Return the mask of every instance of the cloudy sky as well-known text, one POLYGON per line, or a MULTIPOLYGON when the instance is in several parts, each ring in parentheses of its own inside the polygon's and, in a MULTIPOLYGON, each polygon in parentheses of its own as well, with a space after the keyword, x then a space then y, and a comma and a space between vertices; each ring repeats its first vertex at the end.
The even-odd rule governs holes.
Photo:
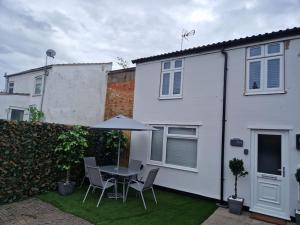
POLYGON ((12 73, 44 65, 46 49, 51 48, 56 50, 57 56, 51 63, 98 62, 114 62, 114 69, 117 56, 129 61, 132 59, 176 50, 180 49, 181 34, 183 29, 189 30, 196 29, 196 34, 183 44, 185 48, 236 38, 283 29, 300 26, 300 0, 156 0, 102 0, 58 0, 54 1, 36 0, 0 0, 0 89, 4 88, 4 81, 2 77, 5 72, 12 73))

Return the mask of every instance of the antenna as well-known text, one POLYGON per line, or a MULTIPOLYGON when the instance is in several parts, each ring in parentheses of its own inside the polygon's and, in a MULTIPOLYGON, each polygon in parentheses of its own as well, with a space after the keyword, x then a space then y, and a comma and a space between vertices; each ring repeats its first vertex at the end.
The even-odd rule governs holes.
POLYGON ((183 43, 184 39, 187 40, 188 40, 189 35, 190 36, 194 36, 195 34, 195 30, 187 31, 183 29, 181 37, 181 51, 183 47, 183 43))
POLYGON ((55 58, 53 57, 57 54, 56 53, 53 49, 49 49, 46 51, 46 55, 49 57, 55 58))

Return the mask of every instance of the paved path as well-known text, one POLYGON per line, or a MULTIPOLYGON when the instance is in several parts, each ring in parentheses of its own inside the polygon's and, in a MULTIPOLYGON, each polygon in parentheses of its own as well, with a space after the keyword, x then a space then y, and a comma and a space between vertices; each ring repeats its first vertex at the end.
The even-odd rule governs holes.
MULTIPOLYGON (((243 212, 243 214, 241 215, 235 215, 228 212, 228 209, 220 208, 219 208, 201 225, 272 225, 272 224, 256 220, 250 218, 249 215, 250 215, 249 212, 243 212)), ((287 225, 296 225, 293 223, 287 223, 287 225)))
POLYGON ((40 200, 35 198, 30 199, 1 206, 0 207, 0 224, 11 225, 91 225, 91 223, 70 214, 65 213, 51 205, 40 200))

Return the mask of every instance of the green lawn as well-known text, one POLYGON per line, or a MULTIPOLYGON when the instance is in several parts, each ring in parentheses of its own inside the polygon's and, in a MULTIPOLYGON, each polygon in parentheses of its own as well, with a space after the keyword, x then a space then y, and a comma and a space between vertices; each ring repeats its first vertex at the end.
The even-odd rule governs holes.
POLYGON ((85 203, 81 204, 87 187, 81 189, 77 189, 74 194, 64 197, 54 192, 50 192, 41 195, 37 198, 50 203, 63 211, 70 213, 96 224, 100 225, 164 225, 168 224, 177 225, 199 225, 216 210, 216 206, 214 202, 193 197, 187 196, 181 194, 157 190, 156 193, 158 201, 158 205, 156 205, 152 197, 151 191, 145 191, 145 199, 148 209, 144 210, 142 202, 138 195, 134 192, 130 192, 126 203, 123 204, 121 200, 108 199, 105 195, 98 209, 96 206, 97 201, 100 195, 99 190, 95 191, 95 193, 90 192, 85 203))

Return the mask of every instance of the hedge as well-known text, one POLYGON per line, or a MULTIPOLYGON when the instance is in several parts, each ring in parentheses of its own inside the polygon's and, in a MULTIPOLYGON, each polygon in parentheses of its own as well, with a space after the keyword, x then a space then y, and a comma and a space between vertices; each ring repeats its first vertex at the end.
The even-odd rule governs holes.
MULTIPOLYGON (((6 203, 26 198, 37 194, 55 189, 57 181, 61 180, 66 175, 57 169, 56 162, 56 158, 54 151, 57 144, 57 139, 60 134, 65 131, 72 128, 72 126, 48 123, 32 123, 23 121, 21 122, 0 120, 0 204, 6 203)), ((116 153, 105 150, 101 142, 102 131, 95 129, 84 127, 89 133, 88 138, 89 146, 86 152, 86 156, 95 156, 98 164, 103 165, 111 164, 115 161, 116 153)), ((83 164, 71 170, 71 179, 79 183, 83 176, 83 164)))

